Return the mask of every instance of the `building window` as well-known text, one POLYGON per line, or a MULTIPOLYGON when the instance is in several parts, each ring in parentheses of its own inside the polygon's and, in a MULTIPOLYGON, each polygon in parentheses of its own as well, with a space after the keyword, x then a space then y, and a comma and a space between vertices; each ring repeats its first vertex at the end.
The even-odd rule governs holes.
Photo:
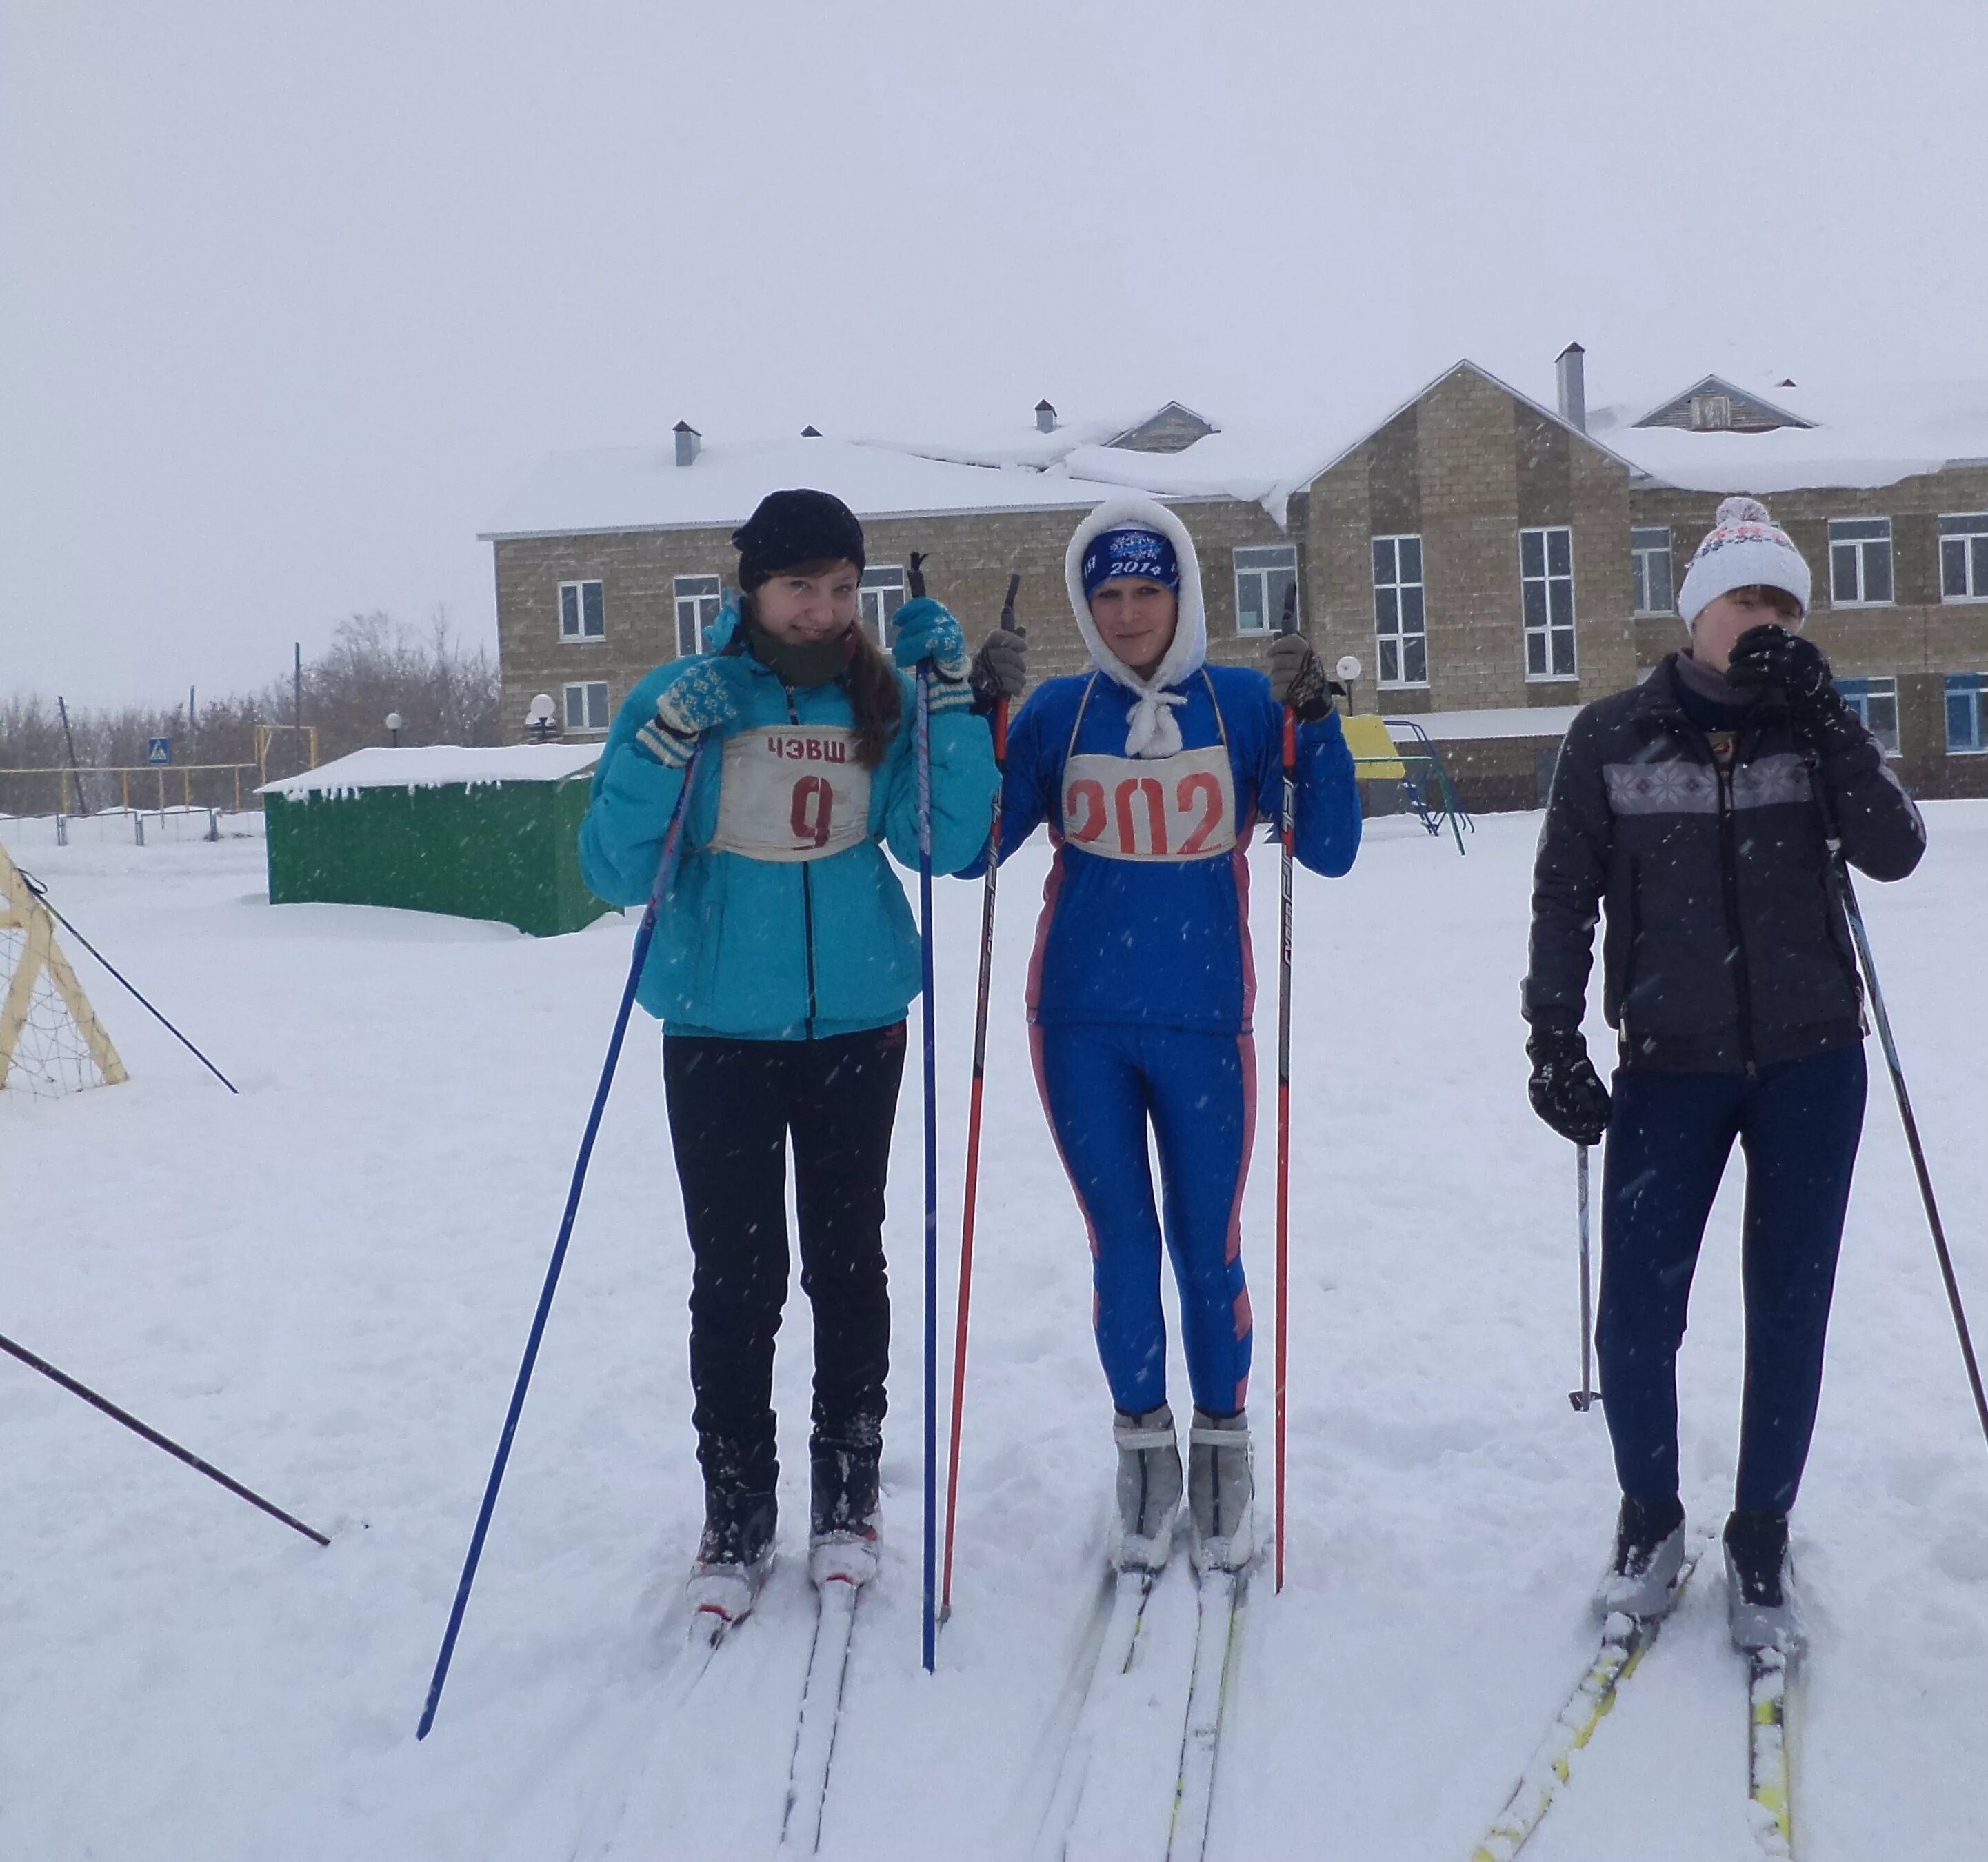
POLYGON ((859 594, 862 621, 879 645, 888 648, 889 623, 907 600, 906 575, 902 566, 867 567, 862 572, 859 594))
POLYGON ((677 656, 687 657, 703 652, 706 633, 718 616, 722 601, 722 579, 715 574, 674 577, 673 584, 677 656))
POLYGON ((1900 753, 1897 683, 1895 677, 1861 679, 1842 678, 1835 680, 1837 689, 1875 738, 1887 756, 1897 757, 1900 753))
POLYGON ((1942 516, 1939 518, 1942 598, 1946 601, 1988 601, 1988 513, 1942 516))
POLYGON ((1259 635, 1274 631, 1280 623, 1286 595, 1297 587, 1297 552, 1293 544, 1238 548, 1233 552, 1238 632, 1259 635))
POLYGON ((1520 535, 1526 677, 1530 680, 1570 679, 1577 677, 1571 529, 1563 526, 1522 530, 1520 535))
POLYGON ((599 641, 604 638, 604 584, 599 580, 561 582, 558 588, 560 639, 563 642, 599 641))
POLYGON ((566 682, 563 687, 564 729, 576 732, 605 732, 610 726, 609 688, 606 682, 566 682))
POLYGON ((1672 534, 1668 526, 1631 528, 1631 551, 1635 590, 1635 611, 1640 614, 1669 614, 1675 612, 1672 534))
POLYGON ((1710 393, 1692 396, 1690 405, 1692 426, 1696 430, 1712 431, 1728 429, 1731 427, 1733 411, 1731 398, 1726 394, 1710 393))
POLYGON ((1891 521, 1888 519, 1831 520, 1829 526, 1832 604, 1838 606, 1890 604, 1894 600, 1891 521))
POLYGON ((1974 753, 1988 751, 1988 733, 1984 728, 1984 686, 1988 686, 1988 679, 1978 673, 1949 674, 1946 677, 1946 746, 1949 753, 1974 753))
POLYGON ((1384 686, 1422 686, 1428 683, 1422 539, 1418 535, 1374 537, 1371 543, 1375 635, 1379 683, 1384 686))

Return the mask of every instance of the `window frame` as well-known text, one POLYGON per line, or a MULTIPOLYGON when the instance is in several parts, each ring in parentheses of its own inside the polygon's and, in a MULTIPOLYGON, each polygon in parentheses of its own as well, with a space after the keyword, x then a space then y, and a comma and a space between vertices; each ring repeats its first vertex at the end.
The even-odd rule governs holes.
POLYGON ((604 680, 564 681, 562 686, 560 717, 563 733, 586 735, 605 734, 612 723, 613 709, 609 682, 604 680), (601 694, 601 722, 597 724, 585 721, 591 708, 587 696, 597 690, 601 694), (583 695, 580 702, 581 722, 573 722, 573 697, 576 693, 583 695))
POLYGON ((1834 608, 1881 608, 1897 606, 1895 536, 1890 516, 1861 516, 1828 520, 1827 535, 1831 607, 1834 608), (1871 598, 1866 593, 1869 583, 1868 551, 1881 545, 1884 551, 1889 593, 1880 598, 1871 598), (1857 564, 1857 596, 1853 599, 1840 598, 1838 591, 1838 550, 1853 550, 1857 564), (1853 526, 1865 527, 1882 526, 1882 536, 1839 535, 1853 526))
POLYGON ((1988 676, 1977 672, 1945 674, 1943 697, 1945 753, 1949 757, 1988 755, 1988 676), (1966 700, 1972 717, 1973 743, 1956 744, 1952 726, 1956 699, 1966 700))
POLYGON ((1384 689, 1425 690, 1429 688, 1426 584, 1426 545, 1422 533, 1396 533, 1370 537, 1369 562, 1373 592, 1374 635, 1377 685, 1384 689), (1405 591, 1414 591, 1421 624, 1412 630, 1405 625, 1405 591), (1414 545, 1417 574, 1412 579, 1403 575, 1402 545, 1414 545), (1383 594, 1392 594, 1395 623, 1392 631, 1383 632, 1383 594), (1411 644, 1419 646, 1422 667, 1419 679, 1406 676, 1412 662, 1411 644), (1386 676, 1388 646, 1395 647, 1398 677, 1386 676), (1382 580, 1380 556, 1384 546, 1392 571, 1391 579, 1382 580))
POLYGON ((1888 759, 1902 758, 1902 722, 1898 709, 1898 689, 1896 675, 1841 676, 1834 681, 1838 690, 1875 739, 1888 759), (1888 734, 1871 719, 1871 710, 1873 702, 1890 704, 1891 718, 1888 734))
POLYGON ((564 578, 558 583, 556 600, 560 640, 562 645, 593 645, 604 644, 606 639, 604 577, 564 578), (600 625, 598 631, 590 632, 586 630, 587 589, 597 590, 597 612, 600 625), (566 623, 566 594, 569 590, 575 591, 576 629, 569 631, 566 623))
POLYGON ((867 628, 877 645, 888 651, 890 644, 888 633, 890 620, 909 598, 908 577, 903 564, 867 564, 861 573, 859 582, 859 621, 867 628), (883 578, 895 577, 894 581, 883 578))
POLYGON ((1571 524, 1523 526, 1519 532, 1521 605, 1522 659, 1526 684, 1578 683, 1579 679, 1576 569, 1571 524), (1529 584, 1541 585, 1546 616, 1543 625, 1535 628, 1526 613, 1526 591, 1529 584), (1554 670, 1554 635, 1563 632, 1567 638, 1569 668, 1564 672, 1554 670), (1530 537, 1540 538, 1541 570, 1537 575, 1528 573, 1526 565, 1526 541, 1530 537), (1567 568, 1564 574, 1554 571, 1551 539, 1557 535, 1566 538, 1567 568), (1553 592, 1556 582, 1566 584, 1567 618, 1563 625, 1554 621, 1553 592), (1536 635, 1542 637, 1545 671, 1533 672, 1531 645, 1536 635))
POLYGON ((711 574, 691 574, 672 577, 672 595, 677 657, 682 658, 703 652, 706 628, 722 609, 724 588, 722 577, 711 574), (685 645, 686 618, 689 621, 691 645, 687 648, 685 645), (704 604, 712 604, 710 614, 705 614, 704 604))
POLYGON ((1631 613, 1637 617, 1674 617, 1677 614, 1675 537, 1672 526, 1631 525, 1631 552, 1635 593, 1631 613), (1661 607, 1649 604, 1646 598, 1650 591, 1646 559, 1660 554, 1664 558, 1667 603, 1661 607), (1650 539, 1661 534, 1664 540, 1661 547, 1652 542, 1638 543, 1638 538, 1650 539))
POLYGON ((1290 576, 1289 587, 1297 590, 1297 613, 1299 625, 1303 625, 1303 595, 1295 543, 1236 545, 1232 550, 1232 584, 1235 602, 1235 632, 1240 638, 1259 639, 1274 637, 1281 619, 1284 587, 1280 584, 1273 597, 1273 577, 1290 576), (1260 584, 1260 605, 1256 611, 1263 615, 1263 625, 1253 628, 1244 625, 1244 614, 1253 611, 1246 604, 1244 587, 1246 577, 1260 584), (1276 561, 1245 561, 1244 558, 1274 557, 1289 559, 1276 561))
POLYGON ((1938 520, 1939 574, 1942 604, 1965 604, 1988 602, 1988 513, 1940 513, 1938 520), (1963 582, 1968 584, 1968 593, 1949 593, 1947 578, 1947 554, 1950 543, 1960 545, 1963 582))

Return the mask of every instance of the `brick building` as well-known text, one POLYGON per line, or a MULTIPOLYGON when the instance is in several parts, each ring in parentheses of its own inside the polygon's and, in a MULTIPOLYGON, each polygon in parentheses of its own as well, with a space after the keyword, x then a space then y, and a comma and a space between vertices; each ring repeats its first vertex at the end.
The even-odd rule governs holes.
POLYGON ((804 483, 837 492, 862 516, 869 544, 865 618, 878 629, 904 598, 910 552, 925 552, 931 587, 975 626, 992 622, 1013 571, 1038 677, 1077 669, 1084 657, 1062 584, 1063 546, 1084 510, 1134 489, 1165 499, 1188 526, 1200 554, 1213 658, 1247 664, 1263 656, 1287 585, 1297 582, 1303 625, 1329 660, 1359 659, 1353 708, 1415 719, 1435 738, 1473 807, 1532 807, 1574 708, 1628 686, 1685 637, 1672 607, 1675 582, 1723 494, 1764 495, 1817 570, 1812 631, 1916 793, 1988 794, 1988 392, 1976 387, 1890 391, 1824 405, 1793 387, 1753 391, 1711 376, 1655 405, 1587 407, 1580 349, 1561 356, 1552 408, 1463 361, 1368 430, 1307 451, 1226 432, 1176 402, 1131 422, 1064 423, 1043 402, 1031 426, 974 441, 915 444, 824 438, 711 444, 681 425, 671 448, 556 456, 544 462, 492 524, 506 717, 520 723, 535 694, 552 693, 566 736, 599 734, 632 682, 661 660, 696 648, 736 560, 728 537, 767 490, 804 483))

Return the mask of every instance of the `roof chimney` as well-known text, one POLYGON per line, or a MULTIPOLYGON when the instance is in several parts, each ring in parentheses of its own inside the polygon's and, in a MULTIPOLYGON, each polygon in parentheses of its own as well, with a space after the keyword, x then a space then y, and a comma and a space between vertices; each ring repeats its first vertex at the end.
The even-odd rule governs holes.
POLYGON ((1036 429, 1040 432, 1049 433, 1056 430, 1057 425, 1057 409, 1046 398, 1038 402, 1035 409, 1036 429))
POLYGON ((701 434, 686 421, 678 421, 674 430, 675 438, 675 463, 680 468, 691 466, 701 449, 701 434))
POLYGON ((1584 433, 1587 431, 1584 357, 1585 351, 1577 342, 1569 344, 1556 360, 1559 413, 1562 419, 1584 433))

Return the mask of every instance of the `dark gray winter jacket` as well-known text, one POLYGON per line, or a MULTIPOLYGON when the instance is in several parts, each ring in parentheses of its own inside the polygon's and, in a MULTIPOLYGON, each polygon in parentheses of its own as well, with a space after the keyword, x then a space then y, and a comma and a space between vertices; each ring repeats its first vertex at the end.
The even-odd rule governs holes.
POLYGON ((1604 1007, 1626 1068, 1738 1073, 1861 1041, 1862 987, 1826 841, 1825 815, 1834 821, 1848 860, 1873 878, 1890 881, 1910 874, 1925 848, 1924 822, 1868 735, 1822 759, 1795 740, 1777 695, 1768 692, 1736 736, 1729 773, 1720 772, 1709 738, 1680 706, 1672 655, 1638 687, 1585 706, 1576 717, 1559 756, 1536 862, 1529 967, 1522 994, 1529 1021, 1576 1025, 1583 1012, 1598 912, 1605 909, 1604 1007))

